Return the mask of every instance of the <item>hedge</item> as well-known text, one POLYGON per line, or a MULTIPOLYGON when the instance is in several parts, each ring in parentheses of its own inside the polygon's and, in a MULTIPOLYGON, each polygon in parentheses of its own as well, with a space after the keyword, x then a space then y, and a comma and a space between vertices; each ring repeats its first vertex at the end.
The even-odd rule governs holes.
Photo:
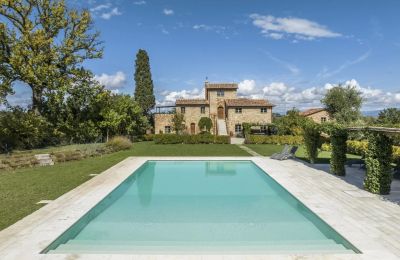
POLYGON ((269 135, 271 136, 263 135, 248 135, 246 138, 246 143, 249 144, 281 144, 298 145, 303 144, 304 140, 302 136, 282 135, 283 136, 277 135, 269 135))
POLYGON ((368 148, 365 160, 367 168, 366 176, 364 181, 364 185, 365 189, 373 193, 380 194, 389 194, 390 192, 392 178, 391 171, 392 149, 392 140, 387 135, 380 133, 372 132, 368 134, 368 148))
POLYGON ((345 128, 338 126, 332 128, 330 132, 330 137, 332 145, 332 150, 330 163, 330 167, 331 173, 335 174, 333 175, 345 176, 346 173, 345 168, 346 159, 347 145, 348 132, 345 128))
POLYGON ((316 160, 318 157, 318 150, 321 146, 322 145, 321 132, 321 128, 319 124, 313 123, 308 123, 303 126, 303 132, 305 152, 306 156, 310 163, 314 164, 316 160))
POLYGON ((216 136, 209 134, 204 134, 190 135, 186 134, 182 135, 172 134, 156 134, 158 135, 154 135, 153 139, 156 144, 229 144, 230 142, 230 137, 228 136, 216 136))

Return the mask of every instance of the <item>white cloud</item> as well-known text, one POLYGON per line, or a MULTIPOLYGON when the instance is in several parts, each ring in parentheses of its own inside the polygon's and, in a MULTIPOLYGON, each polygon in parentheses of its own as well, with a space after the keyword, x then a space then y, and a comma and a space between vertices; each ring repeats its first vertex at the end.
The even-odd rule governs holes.
MULTIPOLYGON (((329 89, 338 85, 337 84, 327 83, 321 86, 315 86, 303 89, 294 87, 282 82, 272 82, 268 84, 260 84, 252 79, 246 79, 238 83, 238 96, 241 97, 257 99, 266 99, 276 105, 275 111, 283 112, 294 107, 300 109, 304 109, 314 107, 321 107, 322 105, 320 101, 329 89)), ((380 109, 391 107, 399 107, 400 97, 400 92, 394 93, 371 87, 363 87, 354 79, 343 82, 342 86, 354 86, 361 94, 363 98, 363 110, 380 109)), ((157 102, 158 105, 173 105, 176 99, 181 98, 204 98, 204 89, 195 88, 190 90, 172 91, 165 91, 161 93, 160 98, 157 102)))
POLYGON ((173 13, 175 12, 171 9, 163 9, 163 13, 168 16, 171 15, 175 14, 173 13))
POLYGON ((135 5, 145 5, 146 3, 146 1, 137 1, 133 2, 135 5))
POLYGON ((108 89, 115 89, 113 90, 120 88, 124 86, 126 82, 126 75, 121 71, 119 71, 112 75, 104 73, 100 75, 95 75, 94 79, 98 81, 101 85, 103 85, 108 89))
POLYGON ((110 12, 103 13, 101 14, 101 18, 108 20, 113 16, 118 16, 122 14, 118 9, 118 7, 113 8, 110 12))
POLYGON ((295 65, 293 64, 278 58, 274 56, 268 52, 263 51, 263 53, 267 55, 271 60, 279 64, 283 67, 290 71, 293 75, 296 75, 300 73, 300 69, 295 65))
POLYGON ((117 16, 122 14, 117 7, 112 8, 112 5, 109 3, 105 4, 102 4, 94 7, 90 9, 91 12, 94 17, 98 16, 102 18, 103 19, 108 20, 113 16, 117 16))
POLYGON ((298 40, 312 40, 318 38, 329 38, 340 37, 341 34, 331 31, 327 27, 306 19, 291 17, 276 17, 269 15, 265 16, 258 14, 251 14, 250 17, 253 21, 253 25, 261 29, 261 33, 265 36, 276 40, 291 36, 298 40))
POLYGON ((175 103, 176 99, 204 99, 205 97, 204 89, 200 90, 197 88, 195 88, 191 90, 169 91, 165 91, 161 93, 161 96, 162 100, 158 100, 157 103, 159 105, 171 105, 175 103))
POLYGON ((98 12, 102 10, 109 9, 111 6, 112 5, 108 3, 106 4, 102 4, 94 7, 89 10, 92 12, 98 12))
POLYGON ((200 24, 196 24, 191 27, 194 29, 194 30, 207 32, 213 32, 222 36, 226 39, 228 39, 233 35, 237 35, 237 32, 232 29, 232 28, 224 26, 218 25, 212 25, 200 24))
POLYGON ((369 58, 370 54, 371 54, 371 50, 368 51, 364 53, 360 56, 353 60, 350 60, 346 61, 336 69, 334 70, 329 71, 327 68, 324 68, 323 71, 318 74, 319 77, 325 78, 333 76, 337 74, 351 66, 355 65, 364 61, 369 58))
POLYGON ((244 80, 238 84, 238 92, 239 94, 243 94, 245 95, 254 93, 256 86, 256 82, 254 80, 250 80, 246 79, 247 80, 244 80))

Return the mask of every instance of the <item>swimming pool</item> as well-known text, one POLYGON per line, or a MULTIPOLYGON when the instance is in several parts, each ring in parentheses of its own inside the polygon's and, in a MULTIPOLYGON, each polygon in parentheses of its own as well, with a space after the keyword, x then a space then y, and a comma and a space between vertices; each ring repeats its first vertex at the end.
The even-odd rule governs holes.
POLYGON ((305 253, 358 253, 358 250, 251 161, 147 161, 120 185, 43 251, 43 253, 132 253, 136 254, 157 253, 169 254, 190 253, 244 253, 248 254, 305 253))

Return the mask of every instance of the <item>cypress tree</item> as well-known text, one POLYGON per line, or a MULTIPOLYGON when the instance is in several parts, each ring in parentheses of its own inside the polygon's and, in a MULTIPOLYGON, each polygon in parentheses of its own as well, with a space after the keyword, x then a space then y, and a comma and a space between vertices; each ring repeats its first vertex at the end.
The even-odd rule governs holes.
POLYGON ((136 84, 135 89, 134 97, 135 99, 143 110, 143 113, 148 117, 150 111, 155 105, 155 97, 153 91, 153 80, 152 82, 150 67, 148 54, 145 50, 139 49, 139 50, 136 56, 135 67, 135 72, 134 76, 136 84))

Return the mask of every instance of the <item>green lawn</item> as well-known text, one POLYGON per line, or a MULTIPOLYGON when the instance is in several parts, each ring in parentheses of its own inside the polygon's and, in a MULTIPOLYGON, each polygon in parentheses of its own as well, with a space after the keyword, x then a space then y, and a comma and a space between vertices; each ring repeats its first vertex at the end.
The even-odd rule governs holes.
POLYGON ((53 166, 29 168, 12 171, 6 171, 0 172, 0 231, 41 207, 41 205, 36 205, 37 201, 48 199, 53 200, 90 179, 89 174, 99 173, 105 170, 129 156, 250 156, 236 145, 208 144, 185 145, 187 144, 167 145, 157 145, 151 142, 134 143, 132 149, 98 157, 85 159, 81 161, 76 161, 57 164, 53 166))
MULTIPOLYGON (((284 147, 280 145, 260 144, 248 144, 246 146, 260 154, 265 156, 269 156, 276 152, 280 152, 283 148, 284 147)), ((317 158, 316 163, 323 164, 329 164, 330 162, 331 152, 323 151, 321 151, 318 155, 318 160, 317 158)), ((308 162, 305 155, 305 150, 303 146, 300 146, 296 153, 296 157, 300 159, 308 162)), ((351 159, 352 158, 360 158, 360 156, 351 154, 347 154, 347 158, 351 159)))

